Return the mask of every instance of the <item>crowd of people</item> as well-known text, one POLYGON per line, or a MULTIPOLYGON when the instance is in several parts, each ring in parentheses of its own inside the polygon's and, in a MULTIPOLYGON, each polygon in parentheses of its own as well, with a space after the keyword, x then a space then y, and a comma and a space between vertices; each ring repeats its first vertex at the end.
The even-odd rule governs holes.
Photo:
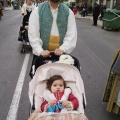
POLYGON ((102 20, 105 9, 106 11, 106 6, 102 4, 104 3, 97 4, 96 2, 94 5, 95 6, 91 6, 86 3, 88 2, 81 2, 81 3, 77 5, 74 3, 75 4, 70 4, 69 8, 73 11, 74 15, 78 14, 76 13, 81 14, 81 17, 84 17, 88 15, 88 14, 92 14, 93 16, 93 26, 97 26, 97 22, 98 18, 100 20, 102 20))
POLYGON ((82 2, 79 6, 75 7, 78 9, 76 10, 75 8, 75 13, 73 8, 73 11, 76 15, 77 12, 76 11, 80 12, 78 13, 81 14, 82 17, 84 17, 88 15, 88 14, 92 14, 93 16, 93 26, 97 26, 97 23, 98 19, 102 20, 105 9, 106 11, 106 6, 102 4, 104 3, 97 4, 96 2, 92 8, 92 6, 88 6, 86 2, 82 2))

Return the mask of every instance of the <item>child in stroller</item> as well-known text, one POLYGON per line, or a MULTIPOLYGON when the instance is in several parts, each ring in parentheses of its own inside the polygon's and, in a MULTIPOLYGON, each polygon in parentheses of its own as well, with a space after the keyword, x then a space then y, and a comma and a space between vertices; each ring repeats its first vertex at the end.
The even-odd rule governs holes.
POLYGON ((71 89, 66 87, 66 84, 62 76, 58 75, 53 75, 55 76, 49 77, 51 78, 47 80, 47 90, 44 91, 43 96, 43 97, 45 101, 42 103, 41 107, 42 113, 43 111, 52 112, 60 112, 65 111, 64 109, 66 108, 68 110, 76 110, 78 108, 79 104, 78 99, 72 94, 71 89), (56 105, 58 106, 53 106, 56 105))
POLYGON ((84 104, 86 104, 86 102, 84 88, 83 82, 81 77, 80 72, 75 66, 63 63, 62 63, 56 62, 58 63, 52 63, 43 65, 39 67, 38 67, 32 80, 29 85, 29 96, 31 105, 31 109, 34 103, 35 109, 36 109, 34 113, 32 113, 29 119, 30 120, 44 120, 42 119, 49 120, 55 119, 60 120, 58 119, 65 120, 87 120, 86 116, 84 114, 84 104), (54 89, 57 85, 56 81, 59 82, 60 86, 62 86, 62 91, 64 91, 64 94, 58 91, 60 93, 53 96, 54 95, 50 92, 51 90, 54 94, 54 89), (66 84, 71 88, 66 88, 66 84), (47 91, 46 88, 46 81, 47 83, 47 91), (61 100, 59 103, 58 101, 61 99, 61 100), (53 104, 55 103, 56 105, 54 106, 53 104), (54 99, 54 98, 56 98, 55 102, 54 99), (49 102, 47 105, 47 101, 49 102), (38 111, 37 109, 39 109, 39 113, 38 111), (43 100, 45 99, 46 101, 43 100), (64 102, 62 101, 65 100, 64 102), (47 108, 48 105, 48 110, 47 108), (58 112, 53 112, 56 111, 58 112), (64 89, 65 87, 65 91, 64 89), (72 94, 71 92, 72 90, 72 94), (51 111, 52 109, 52 113, 51 111))
POLYGON ((30 43, 29 45, 28 31, 28 23, 30 15, 34 8, 34 6, 32 0, 27 0, 26 2, 28 3, 24 3, 22 7, 22 13, 23 17, 22 26, 20 26, 19 37, 18 36, 18 41, 21 41, 23 44, 21 51, 21 53, 25 53, 25 49, 30 48, 31 48, 30 43))

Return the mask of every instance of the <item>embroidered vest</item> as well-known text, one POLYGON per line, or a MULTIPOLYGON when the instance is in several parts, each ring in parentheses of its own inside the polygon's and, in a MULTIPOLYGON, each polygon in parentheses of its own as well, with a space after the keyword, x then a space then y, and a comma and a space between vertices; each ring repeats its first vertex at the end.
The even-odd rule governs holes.
MULTIPOLYGON (((45 2, 44 2, 38 5, 39 18, 40 26, 40 30, 39 28, 41 38, 43 42, 43 48, 44 50, 48 50, 48 47, 50 36, 52 26, 53 20, 52 12, 51 12, 49 3, 47 1, 45 2)), ((69 8, 65 5, 61 3, 60 2, 58 9, 57 19, 56 21, 58 28, 60 40, 60 46, 63 42, 63 40, 66 34, 67 30, 68 19, 69 13, 69 8)))

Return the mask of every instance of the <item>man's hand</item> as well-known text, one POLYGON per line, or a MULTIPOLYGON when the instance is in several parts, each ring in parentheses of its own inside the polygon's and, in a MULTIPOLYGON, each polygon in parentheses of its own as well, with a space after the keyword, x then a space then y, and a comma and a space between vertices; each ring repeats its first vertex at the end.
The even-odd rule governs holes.
POLYGON ((45 58, 50 56, 50 52, 47 50, 43 50, 45 51, 42 51, 40 55, 44 57, 45 58))
POLYGON ((54 53, 56 53, 54 54, 59 56, 63 54, 64 52, 64 51, 59 49, 55 49, 54 53))

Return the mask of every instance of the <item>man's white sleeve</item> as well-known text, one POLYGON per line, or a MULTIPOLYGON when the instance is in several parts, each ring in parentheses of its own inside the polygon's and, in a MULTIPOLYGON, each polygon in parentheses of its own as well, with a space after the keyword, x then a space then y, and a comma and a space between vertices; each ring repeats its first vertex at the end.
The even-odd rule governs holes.
POLYGON ((38 7, 36 7, 31 14, 29 20, 29 27, 28 31, 29 41, 33 51, 33 54, 37 55, 38 57, 43 50, 42 47, 43 43, 41 39, 40 38, 40 31, 39 33, 40 25, 39 20, 38 7))
POLYGON ((69 9, 69 13, 68 22, 67 31, 65 37, 63 41, 63 43, 59 48, 64 51, 64 52, 69 54, 70 53, 71 53, 76 46, 77 38, 77 31, 75 17, 72 11, 69 9))

